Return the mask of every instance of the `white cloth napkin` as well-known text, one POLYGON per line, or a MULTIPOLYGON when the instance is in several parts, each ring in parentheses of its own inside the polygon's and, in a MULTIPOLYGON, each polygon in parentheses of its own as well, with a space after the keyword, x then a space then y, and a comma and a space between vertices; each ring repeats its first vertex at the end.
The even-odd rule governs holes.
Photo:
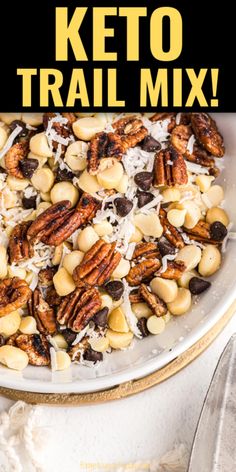
MULTIPOLYGON (((52 432, 48 427, 43 425, 43 415, 41 407, 29 405, 21 401, 17 401, 8 411, 3 411, 0 415, 0 472, 44 472, 43 459, 43 446, 48 439, 52 432)), ((186 472, 187 468, 188 454, 185 446, 181 444, 174 446, 173 450, 166 453, 161 459, 125 464, 107 464, 103 470, 103 464, 80 464, 80 471, 102 472, 106 469, 115 472, 124 472, 128 470, 133 470, 137 472, 186 472)))

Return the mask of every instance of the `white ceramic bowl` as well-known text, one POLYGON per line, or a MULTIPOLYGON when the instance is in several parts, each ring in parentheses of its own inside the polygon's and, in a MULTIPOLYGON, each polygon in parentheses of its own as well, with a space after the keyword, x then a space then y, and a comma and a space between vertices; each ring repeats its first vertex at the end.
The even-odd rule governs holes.
MULTIPOLYGON (((236 297, 236 241, 229 241, 223 260, 222 267, 212 279, 212 286, 210 290, 200 296, 200 300, 189 313, 183 316, 173 318, 166 328, 165 332, 158 336, 151 336, 141 341, 135 341, 133 348, 125 351, 114 352, 106 357, 105 361, 95 368, 75 365, 66 371, 52 373, 49 368, 28 367, 21 373, 9 370, 1 365, 0 370, 0 385, 10 388, 36 392, 77 393, 100 390, 117 385, 122 382, 142 377, 164 366, 186 350, 198 340, 216 323, 229 307, 236 297)), ((225 168, 218 180, 223 186, 225 190, 226 200, 225 206, 230 216, 231 221, 236 222, 236 114, 216 114, 215 118, 224 138, 226 146, 225 168)))

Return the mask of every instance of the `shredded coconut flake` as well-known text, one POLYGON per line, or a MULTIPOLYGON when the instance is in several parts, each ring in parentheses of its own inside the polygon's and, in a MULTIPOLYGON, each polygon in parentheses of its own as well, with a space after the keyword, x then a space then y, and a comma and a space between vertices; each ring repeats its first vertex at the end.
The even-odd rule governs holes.
POLYGON ((50 352, 51 368, 52 372, 54 372, 58 369, 57 368, 56 351, 54 347, 50 347, 50 352))
POLYGON ((12 146, 15 138, 17 137, 22 130, 23 129, 21 126, 17 125, 15 129, 13 131, 9 136, 5 145, 1 151, 0 152, 0 159, 7 153, 12 146))
POLYGON ((133 243, 129 243, 128 245, 128 249, 126 253, 126 258, 127 260, 131 260, 135 249, 136 244, 134 241, 133 243))
POLYGON ((133 332, 136 337, 141 338, 141 334, 140 331, 137 326, 137 321, 138 321, 132 310, 131 305, 129 298, 129 294, 131 290, 131 289, 124 278, 123 281, 124 287, 123 300, 124 300, 121 306, 122 306, 126 319, 131 331, 133 332))
POLYGON ((176 116, 176 125, 179 125, 181 120, 181 117, 182 113, 178 113, 176 116))
POLYGON ((188 161, 186 161, 187 170, 196 174, 209 174, 209 172, 208 168, 202 166, 198 164, 193 163, 188 161))
POLYGON ((188 142, 186 150, 189 151, 190 155, 191 153, 192 155, 193 151, 194 144, 196 140, 194 134, 192 134, 189 139, 188 142))
POLYGON ((175 259, 176 258, 176 254, 172 255, 174 254, 168 254, 162 257, 162 265, 161 269, 158 271, 158 275, 159 273, 163 273, 167 270, 168 266, 168 261, 171 261, 175 259))

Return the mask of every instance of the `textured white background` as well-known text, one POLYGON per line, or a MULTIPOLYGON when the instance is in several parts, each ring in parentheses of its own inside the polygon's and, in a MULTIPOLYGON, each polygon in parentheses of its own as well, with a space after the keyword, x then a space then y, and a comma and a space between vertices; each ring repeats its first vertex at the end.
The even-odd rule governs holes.
MULTIPOLYGON (((161 384, 145 392, 130 398, 105 404, 93 406, 65 408, 59 407, 42 407, 41 423, 50 428, 52 432, 41 454, 46 472, 77 472, 87 470, 80 466, 80 462, 97 463, 105 463, 143 461, 159 457, 168 450, 176 443, 184 442, 190 448, 194 432, 207 389, 219 356, 229 338, 236 330, 236 315, 217 339, 201 357, 175 376, 161 384)), ((1 397, 0 402, 0 410, 10 407, 12 402, 1 397)), ((32 470, 25 465, 24 472, 32 470)))

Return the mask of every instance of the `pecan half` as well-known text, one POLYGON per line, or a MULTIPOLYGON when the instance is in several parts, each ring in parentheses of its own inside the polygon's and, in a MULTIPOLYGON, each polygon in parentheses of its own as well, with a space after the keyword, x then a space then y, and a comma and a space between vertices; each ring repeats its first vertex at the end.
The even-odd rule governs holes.
POLYGON ((33 257, 33 249, 27 239, 27 233, 30 223, 31 222, 23 222, 23 223, 16 225, 13 229, 10 236, 9 241, 9 247, 10 263, 17 262, 33 257))
POLYGON ((217 157, 221 157, 224 155, 225 151, 223 140, 223 138, 219 132, 217 128, 216 122, 206 113, 191 113, 191 124, 197 139, 204 147, 208 152, 217 157))
POLYGON ((56 332, 56 319, 54 311, 44 299, 39 289, 37 287, 32 294, 32 295, 28 302, 28 308, 30 315, 34 317, 36 320, 38 330, 43 334, 47 334, 51 335, 56 332))
POLYGON ((184 232, 188 233, 189 239, 190 239, 204 243, 213 244, 218 244, 223 241, 215 240, 213 239, 210 229, 210 224, 206 222, 200 220, 194 227, 190 229, 184 228, 184 232))
POLYGON ((169 261, 167 265, 167 267, 166 271, 159 274, 156 274, 161 276, 161 278, 167 279, 171 279, 175 280, 179 279, 182 275, 186 268, 184 262, 180 261, 169 261))
POLYGON ((176 122, 176 113, 167 113, 161 112, 163 113, 157 113, 153 115, 150 119, 152 122, 163 121, 167 119, 171 120, 170 121, 170 122, 167 129, 170 134, 171 132, 175 126, 176 122))
POLYGON ((180 153, 184 155, 186 153, 187 149, 188 141, 192 134, 192 130, 190 126, 184 125, 177 125, 173 130, 170 137, 170 142, 175 149, 180 153))
POLYGON ((21 170, 20 165, 20 161, 21 161, 26 158, 28 152, 29 146, 27 141, 23 141, 17 143, 12 146, 5 156, 5 163, 6 169, 8 173, 9 174, 17 178, 21 179, 25 178, 21 170))
POLYGON ((46 366, 50 364, 49 344, 45 336, 39 334, 35 334, 29 335, 22 334, 16 337, 15 342, 16 346, 26 352, 29 358, 29 364, 37 366, 46 366))
POLYGON ((72 233, 82 225, 86 223, 92 219, 100 205, 100 203, 93 197, 89 194, 84 193, 75 209, 69 210, 71 203, 67 200, 56 203, 39 215, 29 228, 27 234, 28 239, 33 242, 40 241, 40 240, 46 244, 57 246, 63 243, 66 239, 70 237, 72 233))
POLYGON ((132 259, 135 260, 135 259, 146 258, 144 259, 157 258, 157 260, 160 256, 160 253, 157 244, 152 242, 141 242, 137 244, 136 245, 135 250, 134 250, 132 259))
POLYGON ((127 276, 126 277, 127 282, 132 286, 136 286, 143 282, 148 281, 155 272, 160 268, 161 264, 159 260, 157 259, 148 259, 143 261, 142 261, 131 268, 127 276))
POLYGON ((140 294, 143 299, 147 304, 155 315, 158 316, 162 316, 166 314, 168 310, 166 305, 164 301, 160 299, 157 295, 149 291, 146 285, 145 284, 141 284, 139 289, 140 293, 140 294))
POLYGON ((88 165, 88 170, 90 174, 96 174, 99 167, 100 160, 105 157, 113 157, 119 160, 122 158, 122 154, 125 153, 128 148, 135 146, 144 139, 148 132, 146 128, 143 125, 142 121, 134 116, 130 116, 123 118, 112 124, 115 131, 107 133, 102 132, 98 133, 91 139, 90 148, 87 153, 88 165))
POLYGON ((96 285, 100 286, 106 283, 109 279, 112 273, 115 269, 119 263, 121 258, 121 254, 115 251, 116 243, 107 243, 100 239, 95 243, 92 247, 85 255, 81 263, 74 269, 73 276, 74 281, 77 286, 92 286, 96 285))
POLYGON ((26 282, 22 280, 17 277, 9 278, 0 281, 0 317, 4 316, 21 307, 27 302, 31 295, 31 290, 26 282))
POLYGON ((187 184, 188 180, 187 170, 186 163, 182 155, 183 154, 178 153, 172 146, 164 150, 162 150, 156 154, 154 165, 154 186, 161 186, 165 185, 170 186, 187 184))
POLYGON ((64 298, 58 311, 57 316, 57 320, 60 324, 65 325, 69 328, 76 332, 80 332, 88 323, 93 316, 98 312, 102 304, 100 295, 97 289, 93 288, 86 290, 83 288, 77 288, 74 292, 64 298))
POLYGON ((175 247, 179 249, 183 248, 185 244, 184 243, 183 239, 180 232, 168 221, 166 212, 164 209, 160 209, 159 216, 160 222, 163 228, 163 234, 168 241, 175 247))

